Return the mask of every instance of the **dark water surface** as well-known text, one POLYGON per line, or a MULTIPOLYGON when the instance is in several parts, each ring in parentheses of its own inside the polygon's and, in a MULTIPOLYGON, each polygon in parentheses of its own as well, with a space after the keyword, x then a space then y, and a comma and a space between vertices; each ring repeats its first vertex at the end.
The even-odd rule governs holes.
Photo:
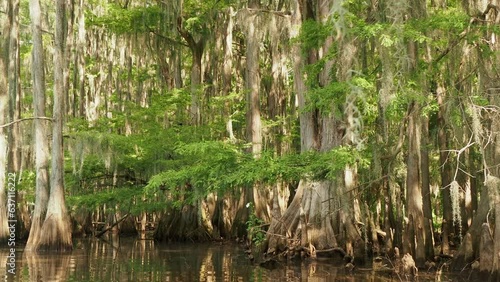
MULTIPOLYGON (((147 281, 271 281, 375 281, 401 281, 399 277, 372 272, 369 268, 355 270, 352 274, 330 261, 313 261, 284 265, 280 265, 277 269, 269 270, 252 263, 247 258, 243 250, 239 245, 231 243, 207 243, 161 244, 151 241, 117 238, 111 241, 93 240, 76 240, 74 252, 65 255, 57 254, 24 254, 21 249, 16 251, 15 266, 16 275, 12 275, 7 272, 11 268, 8 264, 9 249, 5 248, 0 249, 0 272, 5 275, 5 281, 106 281, 132 281, 136 282, 147 281)), ((417 281, 469 281, 466 274, 459 275, 443 274, 438 276, 434 273, 421 273, 417 281)))

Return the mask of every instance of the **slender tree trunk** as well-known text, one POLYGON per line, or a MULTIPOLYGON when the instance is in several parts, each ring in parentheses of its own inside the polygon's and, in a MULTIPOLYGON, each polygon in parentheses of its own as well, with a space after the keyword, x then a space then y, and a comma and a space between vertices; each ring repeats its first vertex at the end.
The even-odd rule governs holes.
POLYGON ((441 85, 436 89, 437 95, 437 100, 439 108, 438 117, 438 135, 439 157, 442 193, 442 210, 443 214, 441 250, 443 254, 450 254, 450 247, 449 240, 453 222, 452 210, 450 193, 451 175, 451 169, 450 165, 451 159, 448 151, 448 137, 446 131, 446 120, 445 122, 446 111, 444 101, 445 90, 441 85))
MULTIPOLYGON (((31 228, 26 248, 27 250, 36 249, 40 238, 42 225, 46 215, 49 192, 48 193, 49 183, 49 175, 48 171, 49 157, 49 148, 47 122, 48 121, 37 119, 34 121, 35 129, 35 156, 36 182, 35 209, 32 218, 31 228)), ((30 0, 30 12, 33 38, 32 63, 33 90, 34 94, 34 117, 45 117, 45 86, 44 57, 41 24, 41 10, 39 0, 30 0)))
POLYGON ((191 48, 193 57, 192 60, 193 60, 191 70, 191 107, 190 111, 192 124, 197 125, 201 125, 201 112, 200 108, 202 92, 202 70, 203 44, 202 42, 197 42, 197 43, 193 41, 191 48))
MULTIPOLYGON (((262 129, 260 103, 260 86, 259 47, 260 43, 259 28, 259 17, 256 12, 250 11, 246 21, 247 21, 246 32, 246 59, 247 67, 246 71, 247 105, 247 113, 248 139, 252 144, 252 152, 255 157, 259 157, 262 151, 262 129)), ((260 8, 259 1, 251 0, 248 4, 248 8, 252 9, 256 9, 260 8)))
MULTIPOLYGON (((8 73, 9 51, 9 32, 10 26, 9 19, 3 15, 0 15, 0 26, 1 30, 0 37, 0 89, 4 89, 0 93, 0 125, 5 124, 7 120, 9 99, 8 92, 4 90, 8 88, 8 73)), ((0 241, 6 240, 8 235, 7 210, 6 209, 6 189, 7 161, 8 163, 7 154, 8 148, 6 128, 2 127, 0 130, 0 207, 0 241)), ((7 11, 7 1, 0 1, 0 10, 7 11)))
MULTIPOLYGON (((305 83, 306 79, 304 67, 306 63, 307 63, 303 57, 300 44, 294 43, 291 48, 293 67, 295 95, 298 103, 300 128, 301 152, 305 152, 310 150, 319 148, 316 131, 317 131, 314 119, 314 111, 303 111, 306 105, 306 97, 307 87, 305 83)), ((299 37, 300 28, 303 21, 310 18, 307 11, 307 1, 301 0, 292 1, 293 13, 291 19, 291 32, 290 36, 292 39, 299 37)))
MULTIPOLYGON (((416 101, 412 101, 410 106, 407 135, 408 139, 407 176, 406 185, 407 193, 406 197, 407 205, 407 213, 409 221, 406 225, 404 237, 407 241, 403 243, 403 253, 409 253, 414 257, 417 267, 423 267, 426 260, 426 249, 433 246, 426 246, 430 241, 426 236, 424 212, 424 196, 422 192, 422 158, 421 154, 422 126, 422 110, 420 102, 416 101)), ((419 46, 417 42, 410 41, 407 48, 408 56, 408 67, 406 71, 408 75, 421 76, 419 68, 419 46)), ((409 0, 409 9, 410 18, 417 19, 422 18, 426 13, 425 1, 419 0, 409 0)), ((418 81, 423 85, 420 91, 424 91, 426 83, 422 78, 418 81)))
MULTIPOLYGON (((490 230, 488 235, 493 234, 493 241, 492 264, 491 269, 487 269, 491 276, 491 280, 500 280, 500 192, 500 119, 500 111, 497 111, 500 104, 500 98, 498 94, 500 75, 498 74, 497 67, 499 60, 498 52, 500 51, 500 44, 498 41, 499 31, 493 30, 486 39, 493 43, 491 47, 492 51, 495 55, 492 60, 484 64, 483 77, 483 86, 486 93, 490 104, 497 108, 497 110, 493 112, 489 114, 489 136, 485 150, 485 167, 486 175, 485 184, 490 200, 490 207, 494 212, 494 223, 489 225, 490 230)), ((498 8, 500 4, 500 1, 496 0, 488 2, 487 8, 493 7, 495 8, 490 10, 486 19, 492 25, 498 26, 500 23, 500 17, 498 8)))
POLYGON ((46 249, 62 251, 72 250, 72 245, 71 226, 65 201, 64 188, 64 162, 63 131, 64 110, 65 106, 64 100, 67 93, 67 89, 65 89, 65 70, 66 66, 65 59, 65 39, 66 5, 65 0, 56 0, 56 7, 54 67, 54 103, 53 118, 51 178, 51 186, 46 217, 42 227, 42 235, 40 239, 38 249, 46 249))
POLYGON ((418 266, 423 266, 426 258, 425 251, 425 238, 423 206, 423 201, 420 176, 421 176, 420 164, 421 136, 421 126, 420 107, 414 103, 411 107, 409 115, 408 128, 408 146, 407 169, 407 178, 406 185, 407 193, 406 197, 407 201, 407 213, 409 220, 405 231, 403 247, 403 253, 410 253, 414 258, 418 266))
POLYGON ((428 147, 429 145, 429 119, 426 117, 422 117, 422 132, 421 149, 420 153, 421 157, 421 183, 422 187, 423 209, 424 220, 425 240, 425 258, 433 258, 434 254, 433 223, 431 198, 430 183, 430 173, 429 168, 430 168, 428 147))
MULTIPOLYGON (((13 121, 21 119, 21 87, 20 70, 19 15, 20 4, 19 0, 9 1, 9 8, 8 10, 10 22, 9 51, 8 83, 9 99, 9 120, 13 121)), ((21 124, 17 122, 10 126, 8 132, 8 172, 17 174, 16 185, 19 183, 22 176, 22 158, 21 149, 22 145, 21 124)), ((19 238, 23 237, 28 223, 25 219, 21 205, 16 205, 16 209, 15 214, 17 222, 16 227, 16 232, 19 238)), ((22 199, 19 195, 19 191, 15 189, 15 197, 17 203, 22 203, 22 199)))
MULTIPOLYGON (((252 143, 251 150, 254 158, 260 158, 263 147, 262 140, 261 107, 260 99, 261 91, 261 83, 259 61, 260 59, 259 40, 261 36, 259 29, 260 16, 255 10, 260 8, 260 1, 256 0, 252 0, 248 2, 248 8, 244 17, 245 24, 246 54, 245 90, 246 94, 246 108, 247 112, 246 119, 246 131, 247 141, 252 143)), ((262 187, 260 183, 256 183, 252 185, 242 188, 240 199, 237 205, 236 219, 232 233, 238 232, 240 234, 247 228, 243 223, 248 220, 251 209, 247 208, 246 204, 251 203, 254 207, 253 211, 257 217, 267 222, 269 222, 270 212, 268 187, 262 187)))
MULTIPOLYGON (((184 29, 181 18, 178 22, 177 29, 180 34, 186 41, 192 53, 191 80, 191 102, 190 111, 191 123, 195 125, 201 125, 201 96, 203 91, 202 86, 202 65, 203 51, 204 53, 206 39, 199 35, 191 33, 184 29)), ((182 0, 181 5, 182 7, 182 0)))
POLYGON ((85 51, 86 38, 85 19, 85 12, 84 0, 79 0, 78 29, 78 33, 76 46, 75 63, 75 68, 74 73, 77 78, 74 84, 74 101, 73 101, 75 109, 74 110, 74 115, 84 119, 85 115, 85 51), (76 109, 78 106, 78 110, 76 109))
MULTIPOLYGON (((232 47, 233 43, 233 27, 234 29, 233 16, 234 10, 230 6, 227 11, 227 20, 225 33, 224 48, 223 64, 222 81, 222 95, 225 97, 229 95, 231 91, 232 87, 233 75, 233 51, 232 47)), ((235 138, 233 130, 233 121, 231 115, 231 106, 228 100, 224 106, 224 114, 228 116, 226 127, 230 140, 234 142, 236 138, 235 138)))
MULTIPOLYGON (((357 180, 357 169, 356 164, 350 164, 345 167, 339 177, 343 182, 337 181, 336 190, 330 197, 337 200, 339 207, 332 206, 333 211, 338 211, 340 220, 337 227, 340 232, 340 238, 345 247, 345 250, 348 255, 360 261, 364 260, 366 252, 365 247, 360 231, 356 224, 362 221, 360 212, 359 199, 356 199, 355 194, 358 185, 357 180)), ((353 87, 347 95, 345 102, 338 105, 332 105, 330 116, 324 118, 322 130, 322 150, 327 151, 340 145, 352 147, 359 145, 361 128, 359 112, 356 105, 358 91, 353 87), (337 108, 343 108, 344 114, 343 120, 336 117, 334 113, 337 108)), ((352 79, 352 70, 357 68, 355 62, 359 51, 357 40, 346 35, 342 35, 338 37, 341 52, 336 63, 337 74, 336 75, 336 80, 345 82, 352 79)), ((327 56, 329 51, 329 47, 333 42, 327 39, 323 56, 327 56)), ((331 70, 325 69, 325 73, 331 73, 331 70)), ((327 24, 326 19, 324 24, 327 24)))
MULTIPOLYGON (((9 116, 10 122, 20 118, 20 87, 19 44, 19 0, 13 0, 9 2, 9 7, 8 11, 10 23, 9 45, 8 52, 9 53, 8 66, 9 111, 9 116)), ((19 173, 21 165, 20 136, 19 132, 20 124, 16 123, 9 127, 8 142, 9 149, 8 152, 8 164, 9 172, 19 173)))

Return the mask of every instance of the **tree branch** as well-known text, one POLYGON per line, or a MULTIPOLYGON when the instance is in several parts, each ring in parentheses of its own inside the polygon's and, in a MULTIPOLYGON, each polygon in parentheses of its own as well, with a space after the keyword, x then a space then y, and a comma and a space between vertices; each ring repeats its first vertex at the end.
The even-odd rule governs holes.
POLYGON ((117 225, 126 219, 130 214, 128 212, 127 214, 117 221, 107 228, 103 230, 94 236, 96 237, 100 237, 117 225))
POLYGON ((259 13, 259 12, 263 13, 267 13, 272 14, 283 17, 290 16, 291 16, 291 12, 289 11, 281 11, 264 9, 246 8, 249 12, 255 13, 259 13))
POLYGON ((189 45, 180 41, 173 39, 169 37, 163 35, 155 31, 149 27, 145 27, 147 28, 149 32, 158 37, 172 44, 185 46, 188 47, 189 47, 189 45))
POLYGON ((16 123, 28 120, 32 120, 36 119, 47 120, 52 121, 52 118, 46 117, 27 117, 29 118, 24 118, 16 120, 13 121, 2 125, 0 125, 0 128, 4 128, 12 125, 16 123))
POLYGON ((460 37, 457 38, 442 52, 441 53, 433 62, 433 64, 436 64, 442 59, 456 46, 464 39, 467 33, 468 32, 464 31, 458 36, 460 37))

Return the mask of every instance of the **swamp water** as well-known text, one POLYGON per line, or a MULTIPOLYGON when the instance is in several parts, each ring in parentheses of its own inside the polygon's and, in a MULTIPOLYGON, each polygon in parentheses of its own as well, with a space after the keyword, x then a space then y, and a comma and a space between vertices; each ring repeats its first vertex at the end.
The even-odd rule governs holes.
MULTIPOLYGON (((110 241, 98 240, 75 240, 73 253, 63 255, 47 253, 35 255, 26 255, 20 250, 16 250, 15 267, 15 276, 8 273, 9 267, 6 261, 10 251, 5 247, 0 249, 0 270, 6 281, 76 281, 81 282, 90 281, 94 282, 129 281, 137 282, 146 281, 252 281, 318 281, 401 281, 400 277, 375 273, 368 268, 356 270, 351 274, 343 268, 328 261, 311 261, 280 265, 276 269, 270 270, 253 263, 248 260, 241 246, 231 243, 180 243, 162 244, 148 240, 136 240, 129 238, 121 238, 110 241)), ((416 281, 469 281, 466 274, 443 274, 439 276, 432 274, 421 273, 416 281)))

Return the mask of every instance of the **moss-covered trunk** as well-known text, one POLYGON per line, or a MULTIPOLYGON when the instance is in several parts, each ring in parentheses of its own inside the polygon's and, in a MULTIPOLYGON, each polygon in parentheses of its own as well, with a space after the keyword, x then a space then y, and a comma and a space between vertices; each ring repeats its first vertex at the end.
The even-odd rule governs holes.
MULTIPOLYGON (((365 253, 365 245, 362 239, 360 229, 356 226, 359 215, 359 206, 356 210, 356 200, 353 196, 356 187, 357 172, 355 166, 348 165, 344 167, 340 165, 338 170, 335 174, 335 180, 328 179, 320 180, 302 179, 291 203, 280 219, 273 218, 267 234, 267 253, 280 253, 286 250, 291 246, 296 246, 300 250, 307 250, 308 255, 314 256, 320 251, 339 251, 343 254, 358 258, 363 258, 365 253)), ((324 67, 317 77, 317 83, 319 87, 326 87, 334 81, 348 81, 351 77, 351 73, 357 48, 351 39, 343 38, 339 34, 337 50, 341 50, 337 62, 326 58, 334 48, 333 36, 328 37, 318 51, 310 50, 307 62, 302 57, 302 51, 299 44, 294 44, 291 49, 294 62, 294 77, 296 94, 299 102, 300 120, 301 148, 303 152, 314 150, 324 153, 337 149, 342 145, 351 146, 359 140, 359 130, 357 120, 354 92, 347 95, 346 101, 333 100, 326 111, 308 108, 306 96, 306 82, 304 74, 304 65, 317 63, 317 59, 326 59, 324 67), (343 115, 337 115, 340 108, 343 115)), ((308 1, 301 3, 293 1, 292 28, 292 37, 297 36, 295 28, 306 18, 315 17, 309 13, 313 10, 314 3, 308 1)), ((325 0, 318 3, 319 15, 317 20, 326 24, 333 2, 325 0)), ((333 163, 339 161, 332 159, 333 163)))

